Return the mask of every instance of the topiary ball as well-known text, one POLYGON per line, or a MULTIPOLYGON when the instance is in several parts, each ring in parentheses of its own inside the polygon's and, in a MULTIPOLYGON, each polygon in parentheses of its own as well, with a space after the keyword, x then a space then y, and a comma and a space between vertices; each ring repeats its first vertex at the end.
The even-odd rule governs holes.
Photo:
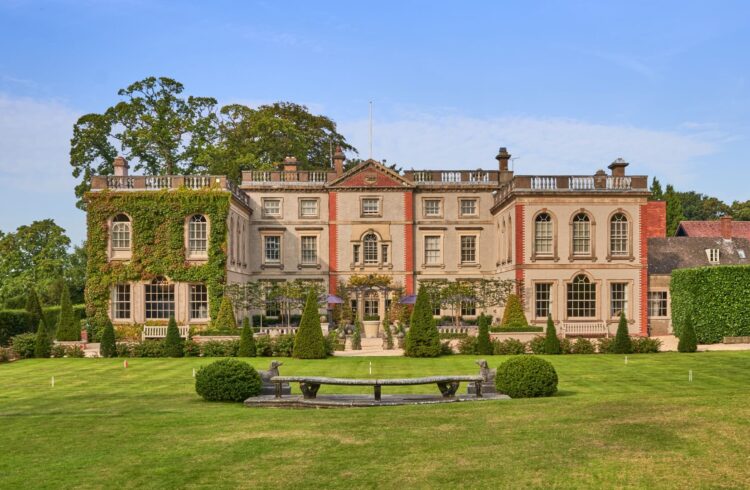
POLYGON ((196 392, 207 401, 226 401, 241 402, 249 397, 259 395, 261 391, 261 377, 252 366, 244 362, 233 359, 224 359, 212 363, 199 369, 196 375, 196 392))
POLYGON ((558 380, 557 374, 552 364, 545 360, 534 356, 522 356, 509 359, 497 368, 496 387, 498 391, 514 398, 542 397, 551 396, 556 393, 558 380))

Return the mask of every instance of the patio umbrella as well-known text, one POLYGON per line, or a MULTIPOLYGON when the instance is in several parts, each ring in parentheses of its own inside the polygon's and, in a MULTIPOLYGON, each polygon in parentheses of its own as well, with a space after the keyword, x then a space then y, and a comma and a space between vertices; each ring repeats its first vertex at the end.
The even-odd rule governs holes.
POLYGON ((343 304, 344 300, 338 296, 329 294, 328 296, 327 294, 326 300, 328 304, 343 304))
POLYGON ((404 297, 398 302, 401 304, 412 304, 412 305, 416 303, 417 296, 415 295, 409 295, 404 297))

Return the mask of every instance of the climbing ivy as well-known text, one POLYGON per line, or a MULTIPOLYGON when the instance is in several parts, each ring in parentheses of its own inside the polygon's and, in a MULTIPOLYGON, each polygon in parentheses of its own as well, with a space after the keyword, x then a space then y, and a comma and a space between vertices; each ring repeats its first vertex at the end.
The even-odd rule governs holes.
POLYGON ((207 285, 211 317, 215 319, 222 298, 225 279, 227 229, 227 220, 230 203, 230 193, 211 189, 195 190, 179 189, 175 190, 123 192, 104 191, 87 194, 88 260, 87 268, 86 307, 88 316, 96 321, 103 321, 107 315, 108 302, 112 285, 130 281, 150 280, 158 276, 164 276, 175 282, 201 282, 207 285), (184 239, 186 217, 197 213, 205 215, 209 221, 209 245, 207 262, 200 264, 190 264, 187 260, 184 239), (131 241, 132 259, 126 262, 108 260, 108 221, 119 212, 130 216, 132 229, 131 241))

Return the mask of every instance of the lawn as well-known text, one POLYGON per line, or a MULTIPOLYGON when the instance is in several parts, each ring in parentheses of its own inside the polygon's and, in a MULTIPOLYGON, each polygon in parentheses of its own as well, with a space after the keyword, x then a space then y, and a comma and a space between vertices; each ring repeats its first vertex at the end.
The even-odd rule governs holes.
MULTIPOLYGON (((553 398, 421 406, 315 410, 250 409, 238 404, 205 403, 194 393, 192 371, 211 359, 131 359, 126 370, 117 359, 72 359, 30 360, 0 365, 0 488, 41 488, 308 487, 325 488, 396 487, 496 487, 581 488, 588 487, 693 488, 750 486, 750 352, 716 352, 712 353, 633 355, 626 366, 622 356, 597 355, 548 357, 560 374, 559 394, 553 398)), ((373 376, 397 377, 479 372, 473 356, 455 356, 427 360, 399 358, 333 358, 321 361, 286 360, 281 374, 314 374, 334 376, 367 376, 371 360, 373 376)), ((413 392, 434 392, 432 385, 400 388, 413 392)), ((344 387, 323 387, 320 392, 344 392, 344 387)), ((269 359, 251 359, 256 367, 266 367, 269 359)), ((491 367, 501 363, 503 357, 492 357, 491 367)))

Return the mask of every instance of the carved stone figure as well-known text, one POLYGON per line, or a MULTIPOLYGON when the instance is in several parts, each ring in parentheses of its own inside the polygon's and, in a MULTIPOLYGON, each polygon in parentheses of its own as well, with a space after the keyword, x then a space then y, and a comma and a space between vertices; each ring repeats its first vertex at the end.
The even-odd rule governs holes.
MULTIPOLYGON (((259 372, 262 382, 262 386, 261 395, 275 395, 275 386, 271 381, 272 377, 280 375, 278 368, 284 363, 282 362, 274 360, 271 362, 268 370, 260 370, 259 372)), ((282 386, 282 395, 287 395, 291 394, 291 389, 289 383, 284 383, 282 386)))
MULTIPOLYGON (((497 393, 495 382, 497 370, 496 368, 490 369, 487 360, 482 359, 475 362, 480 368, 480 374, 483 378, 482 387, 482 393, 497 393)), ((476 390, 474 384, 469 384, 467 390, 468 394, 476 394, 476 390)))

